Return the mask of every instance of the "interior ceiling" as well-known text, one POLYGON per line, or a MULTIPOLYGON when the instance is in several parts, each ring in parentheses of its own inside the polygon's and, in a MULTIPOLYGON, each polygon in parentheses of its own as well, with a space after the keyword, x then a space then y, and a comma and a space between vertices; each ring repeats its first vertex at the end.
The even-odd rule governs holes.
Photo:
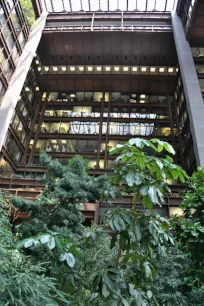
POLYGON ((110 91, 115 92, 138 92, 146 94, 152 93, 153 94, 161 94, 174 92, 176 84, 176 77, 172 76, 142 76, 120 75, 118 76, 108 75, 105 76, 101 75, 41 75, 39 77, 39 82, 41 90, 48 92, 49 91, 53 92, 57 91, 68 92, 66 91, 77 92, 75 91, 84 92, 110 91))
POLYGON ((177 0, 41 0, 43 5, 47 11, 51 13, 64 12, 78 12, 83 11, 87 12, 100 11, 114 11, 118 10, 123 11, 135 11, 150 12, 154 11, 161 12, 168 12, 175 9, 177 4, 177 0))
POLYGON ((192 20, 190 26, 190 30, 188 36, 189 39, 192 46, 203 47, 204 45, 204 1, 197 1, 195 8, 195 10, 193 13, 192 20))
POLYGON ((58 32, 46 33, 44 32, 39 46, 38 51, 42 65, 87 65, 91 64, 100 65, 151 65, 156 66, 161 65, 168 66, 177 64, 177 57, 173 35, 171 32, 167 33, 158 32, 146 33, 124 32, 119 32, 58 32))

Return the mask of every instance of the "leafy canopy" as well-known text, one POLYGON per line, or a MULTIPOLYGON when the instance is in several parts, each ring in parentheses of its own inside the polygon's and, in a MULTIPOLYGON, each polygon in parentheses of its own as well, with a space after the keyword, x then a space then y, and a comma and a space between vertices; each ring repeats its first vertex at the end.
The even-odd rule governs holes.
POLYGON ((110 247, 117 247, 117 254, 114 264, 111 262, 107 265, 101 265, 101 269, 97 272, 93 282, 93 291, 90 302, 99 297, 102 300, 101 305, 108 306, 127 306, 131 305, 144 306, 157 304, 156 298, 151 289, 157 274, 154 263, 155 258, 166 254, 166 248, 170 245, 174 244, 172 237, 168 234, 167 229, 169 225, 168 221, 158 215, 154 214, 152 210, 154 205, 162 205, 164 193, 168 190, 167 179, 173 180, 180 179, 183 183, 188 177, 184 170, 180 167, 174 164, 172 158, 168 155, 175 153, 171 145, 157 139, 147 140, 137 138, 129 140, 125 145, 117 145, 110 153, 119 155, 116 159, 116 167, 114 171, 113 183, 119 186, 120 192, 132 195, 132 209, 127 209, 120 207, 113 208, 108 211, 105 217, 105 223, 111 232, 112 238, 110 247), (144 211, 137 210, 137 202, 141 200, 144 206, 144 211), (163 153, 163 151, 169 153, 164 157, 158 157, 154 155, 163 153), (148 149, 149 155, 145 154, 144 149, 148 149))
POLYGON ((204 271, 203 267, 204 261, 204 200, 204 167, 198 169, 198 171, 193 174, 189 181, 188 185, 188 189, 184 196, 184 198, 181 207, 184 212, 184 217, 179 217, 177 216, 173 218, 173 226, 174 234, 180 246, 185 252, 189 254, 193 264, 191 268, 188 272, 192 282, 196 287, 204 287, 203 278, 204 280, 204 271))

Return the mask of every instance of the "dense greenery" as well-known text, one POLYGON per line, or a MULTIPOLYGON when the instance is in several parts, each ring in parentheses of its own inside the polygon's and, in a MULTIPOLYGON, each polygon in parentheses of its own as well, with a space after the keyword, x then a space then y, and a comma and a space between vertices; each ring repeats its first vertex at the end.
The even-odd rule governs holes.
POLYGON ((29 25, 32 26, 32 24, 33 24, 35 20, 35 16, 33 8, 32 1, 30 0, 20 0, 20 3, 23 10, 24 14, 26 17, 29 25))
POLYGON ((80 156, 71 159, 65 167, 57 160, 49 158, 45 153, 41 155, 41 164, 48 167, 48 178, 44 192, 34 201, 18 198, 11 199, 10 204, 1 197, 0 229, 5 233, 0 238, 4 256, 0 256, 0 266, 2 277, 0 281, 4 286, 3 290, 7 295, 0 296, 0 305, 34 305, 113 306, 127 306, 131 305, 144 306, 203 306, 204 294, 202 279, 204 274, 203 261, 203 221, 204 169, 200 169, 190 180, 182 168, 174 164, 171 156, 175 151, 168 143, 153 139, 149 141, 137 138, 132 139, 123 146, 118 145, 110 154, 119 154, 116 160, 116 166, 112 177, 103 176, 96 178, 89 176, 87 172, 87 162, 80 156), (162 205, 164 193, 169 190, 166 181, 171 180, 189 181, 189 190, 184 197, 182 206, 184 210, 184 219, 175 217, 171 220, 166 220, 153 212, 154 205, 162 205), (94 203, 101 199, 107 203, 108 207, 101 226, 84 227, 84 217, 80 211, 80 204, 89 202, 94 203), (27 220, 14 228, 14 234, 12 234, 8 218, 8 211, 12 212, 15 210, 32 215, 27 220), (110 201, 120 194, 129 194, 132 198, 132 209, 112 206, 110 201), (199 250, 200 254, 196 254, 195 249, 199 250), (33 290, 29 289, 32 283, 33 290), (16 285, 12 285, 15 279, 16 285))
POLYGON ((6 305, 25 306, 32 305, 34 306, 57 305, 60 299, 64 300, 63 296, 59 292, 56 288, 56 282, 51 278, 44 276, 45 270, 42 264, 38 263, 32 264, 31 259, 20 252, 16 247, 16 240, 12 234, 8 216, 8 204, 6 203, 2 194, 0 194, 0 306, 6 305))
POLYGON ((191 267, 188 272, 191 279, 188 280, 192 282, 193 286, 200 288, 201 286, 204 290, 204 268, 203 270, 204 262, 204 168, 199 168, 198 172, 194 173, 189 182, 189 189, 186 193, 183 200, 181 207, 184 211, 184 218, 178 217, 173 218, 173 225, 175 237, 178 242, 181 249, 185 252, 189 253, 192 263, 191 267))

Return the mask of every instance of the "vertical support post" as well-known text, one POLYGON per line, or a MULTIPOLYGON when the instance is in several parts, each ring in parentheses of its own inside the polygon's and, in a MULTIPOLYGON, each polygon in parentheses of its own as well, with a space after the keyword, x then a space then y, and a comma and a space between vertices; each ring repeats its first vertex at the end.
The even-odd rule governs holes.
POLYGON ((203 138, 204 126, 203 116, 204 112, 204 105, 199 83, 194 62, 190 46, 186 38, 182 23, 180 18, 175 11, 171 12, 172 20, 172 24, 174 36, 179 63, 183 86, 186 100, 187 108, 189 116, 191 130, 193 141, 194 149, 196 160, 198 166, 204 166, 204 136, 203 138))
POLYGON ((173 145, 175 144, 174 131, 173 118, 172 114, 172 110, 171 103, 169 97, 169 93, 167 93, 167 97, 166 95, 167 99, 168 109, 169 121, 171 132, 172 143, 173 145))
POLYGON ((25 163, 28 150, 30 141, 32 136, 33 135, 36 122, 37 117, 39 114, 40 107, 41 105, 41 100, 42 96, 41 94, 39 98, 36 106, 34 115, 31 123, 30 130, 29 134, 26 140, 25 146, 25 150, 21 161, 21 165, 23 165, 25 163))
POLYGON ((102 99, 102 103, 101 107, 100 120, 99 132, 98 145, 97 160, 97 167, 99 167, 100 159, 101 144, 102 136, 103 120, 104 107, 105 97, 105 93, 103 90, 102 99))
POLYGON ((32 149, 30 154, 28 163, 32 163, 32 161, 35 149, 38 139, 38 137, 41 127, 44 117, 45 108, 47 104, 48 100, 46 99, 43 104, 41 110, 40 117, 38 123, 37 129, 35 135, 33 144, 32 149))
POLYGON ((177 130, 179 142, 180 156, 180 163, 183 168, 184 166, 184 162, 182 152, 183 152, 182 149, 181 132, 181 128, 179 120, 177 107, 176 102, 175 96, 174 98, 174 106, 176 117, 177 130))
POLYGON ((108 166, 108 147, 109 137, 109 133, 110 117, 110 111, 112 96, 110 91, 109 93, 109 97, 108 110, 107 125, 106 138, 105 143, 106 141, 105 146, 105 150, 104 165, 104 169, 107 170, 108 166))
POLYGON ((94 220, 95 224, 99 224, 100 209, 100 201, 96 201, 98 202, 94 205, 96 206, 94 217, 94 220))

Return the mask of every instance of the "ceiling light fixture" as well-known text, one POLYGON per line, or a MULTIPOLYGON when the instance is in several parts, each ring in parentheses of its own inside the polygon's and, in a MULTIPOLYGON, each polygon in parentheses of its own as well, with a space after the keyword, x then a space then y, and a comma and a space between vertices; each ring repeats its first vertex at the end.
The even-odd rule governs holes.
POLYGON ((168 72, 172 73, 174 69, 172 68, 168 68, 168 72))
POLYGON ((136 72, 137 71, 137 67, 132 67, 132 71, 136 72))
POLYGON ((105 67, 106 72, 107 71, 110 71, 112 69, 109 67, 105 67))
POLYGON ((73 67, 70 67, 70 71, 75 71, 75 67, 71 66, 73 67))
POLYGON ((89 66, 88 69, 88 71, 93 71, 93 67, 89 66))
POLYGON ((36 87, 35 90, 38 91, 39 91, 39 87, 36 87))
POLYGON ((55 71, 55 73, 58 69, 58 67, 53 67, 53 71, 55 71))
POLYGON ((144 72, 146 72, 147 68, 145 67, 141 67, 141 71, 144 72))
POLYGON ((159 68, 159 72, 164 72, 164 68, 159 68))
POLYGON ((155 72, 156 70, 156 68, 155 67, 151 67, 150 70, 150 72, 155 72))
POLYGON ((97 71, 102 71, 102 67, 99 66, 97 67, 96 68, 97 71))
POLYGON ((147 96, 143 94, 139 96, 141 97, 139 98, 143 98, 142 99, 146 97, 147 96))
POLYGON ((129 67, 123 67, 123 71, 127 72, 129 69, 129 67))
POLYGON ((79 71, 84 71, 84 67, 82 66, 80 66, 79 69, 79 71))
POLYGON ((62 71, 66 71, 66 67, 62 67, 62 69, 61 67, 62 71))
POLYGON ((114 67, 115 72, 116 71, 119 71, 120 68, 118 67, 114 67))
POLYGON ((49 71, 49 67, 46 67, 44 68, 46 72, 49 71))

